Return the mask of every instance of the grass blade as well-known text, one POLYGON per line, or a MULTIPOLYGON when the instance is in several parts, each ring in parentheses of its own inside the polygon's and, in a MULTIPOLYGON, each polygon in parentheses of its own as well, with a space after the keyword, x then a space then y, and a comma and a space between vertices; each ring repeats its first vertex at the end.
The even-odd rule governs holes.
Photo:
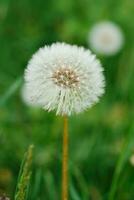
POLYGON ((22 77, 18 77, 20 78, 17 78, 9 88, 10 89, 6 90, 5 94, 0 98, 0 106, 3 106, 7 101, 16 91, 20 86, 22 82, 22 77))
MULTIPOLYGON (((130 130, 130 134, 129 132, 128 138, 125 144, 124 145, 123 151, 122 152, 117 163, 113 177, 113 178, 110 191, 109 196, 109 200, 113 200, 115 199, 115 195, 117 188, 118 183, 120 176, 121 173, 129 156, 133 148, 134 144, 134 135, 132 130, 130 130)), ((132 127, 133 128, 134 130, 134 127, 132 127)))
POLYGON ((20 170, 19 177, 16 190, 15 194, 15 198, 13 199, 18 200, 26 200, 28 195, 29 186, 31 174, 31 168, 33 153, 33 145, 30 145, 22 163, 20 170))

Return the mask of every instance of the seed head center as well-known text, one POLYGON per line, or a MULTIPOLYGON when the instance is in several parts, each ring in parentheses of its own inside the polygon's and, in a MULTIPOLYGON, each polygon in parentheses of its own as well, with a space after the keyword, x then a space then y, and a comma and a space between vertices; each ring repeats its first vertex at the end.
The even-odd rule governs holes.
POLYGON ((71 88, 76 86, 79 82, 79 78, 74 70, 67 68, 60 68, 56 70, 53 74, 52 78, 55 84, 62 87, 66 87, 71 88))

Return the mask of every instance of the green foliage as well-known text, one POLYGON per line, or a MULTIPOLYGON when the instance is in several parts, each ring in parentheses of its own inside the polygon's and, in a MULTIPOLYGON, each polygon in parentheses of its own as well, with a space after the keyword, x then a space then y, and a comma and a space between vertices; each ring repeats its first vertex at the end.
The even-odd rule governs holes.
MULTIPOLYGON (((29 189, 28 200, 59 200, 61 196, 61 164, 62 118, 55 117, 55 113, 48 113, 43 110, 26 106, 22 100, 21 93, 22 79, 26 65, 31 56, 37 49, 45 44, 50 44, 56 41, 63 41, 84 46, 89 48, 87 41, 88 32, 94 23, 103 20, 112 20, 120 26, 125 36, 125 43, 123 48, 116 56, 103 57, 99 55, 105 70, 106 82, 106 93, 98 104, 86 112, 76 116, 71 116, 69 122, 69 136, 70 148, 69 153, 70 161, 69 165, 70 175, 70 200, 134 200, 134 166, 130 163, 130 158, 134 153, 133 123, 134 113, 134 108, 133 104, 134 96, 134 86, 133 82, 134 66, 134 25, 133 21, 134 11, 134 4, 132 0, 79 0, 75 1, 71 0, 66 1, 62 0, 57 1, 51 0, 47 1, 41 0, 1 0, 0 3, 0 109, 0 190, 9 195, 13 200, 15 187, 17 180, 17 176, 19 169, 19 165, 22 159, 24 150, 32 143, 36 146, 34 155, 35 159, 33 166, 33 175, 31 178, 31 185, 29 189)), ((24 180, 25 184, 22 188, 25 189, 28 178, 24 180)))

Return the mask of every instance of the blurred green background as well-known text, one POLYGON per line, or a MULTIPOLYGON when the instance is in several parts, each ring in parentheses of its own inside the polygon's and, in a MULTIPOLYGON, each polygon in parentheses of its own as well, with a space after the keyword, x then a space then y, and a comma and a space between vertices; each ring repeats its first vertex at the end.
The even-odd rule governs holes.
POLYGON ((83 45, 88 48, 87 37, 89 30, 93 24, 102 20, 110 20, 116 23, 121 27, 125 37, 125 44, 122 50, 116 56, 104 57, 100 58, 105 69, 106 83, 106 92, 99 103, 91 109, 86 112, 79 115, 70 117, 70 125, 69 129, 70 145, 69 149, 70 159, 69 165, 70 173, 70 181, 69 186, 70 200, 134 200, 134 163, 132 163, 132 156, 134 153, 134 123, 133 121, 134 115, 133 109, 134 93, 134 25, 133 21, 134 15, 134 2, 131 0, 120 0, 116 1, 110 0, 69 0, 65 1, 61 0, 57 1, 51 0, 47 1, 43 0, 0 0, 0 192, 6 192, 12 198, 14 193, 21 161, 26 150, 29 144, 35 144, 33 171, 30 189, 30 195, 29 200, 59 200, 61 196, 61 161, 63 120, 59 117, 55 117, 55 113, 49 113, 39 109, 26 106, 21 99, 21 91, 23 74, 27 63, 33 53, 40 47, 46 44, 50 44, 56 41, 64 41, 73 44, 83 45))

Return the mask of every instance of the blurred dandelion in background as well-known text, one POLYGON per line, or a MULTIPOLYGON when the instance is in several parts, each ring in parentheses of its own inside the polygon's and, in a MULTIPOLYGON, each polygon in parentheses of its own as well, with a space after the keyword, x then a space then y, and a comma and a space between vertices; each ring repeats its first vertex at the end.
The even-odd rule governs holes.
POLYGON ((131 155, 129 160, 131 165, 134 166, 134 154, 131 155))
POLYGON ((120 51, 123 46, 124 42, 124 37, 123 32, 119 26, 113 22, 107 21, 104 21, 97 23, 91 27, 88 37, 88 41, 90 46, 93 51, 99 54, 104 55, 113 55, 120 51))

